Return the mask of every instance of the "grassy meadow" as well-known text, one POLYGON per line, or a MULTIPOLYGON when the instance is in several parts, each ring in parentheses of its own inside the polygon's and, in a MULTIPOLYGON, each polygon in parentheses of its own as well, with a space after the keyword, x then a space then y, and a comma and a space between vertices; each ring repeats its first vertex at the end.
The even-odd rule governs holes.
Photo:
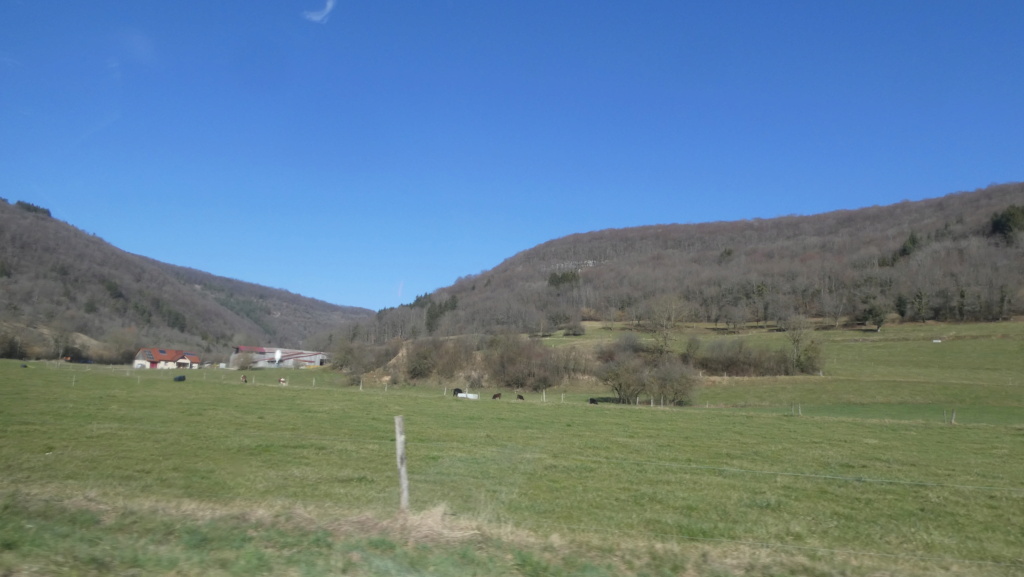
MULTIPOLYGON (((818 331, 826 359, 822 375, 765 379, 712 376, 690 408, 586 404, 588 397, 608 394, 595 384, 575 383, 517 400, 456 400, 444 393, 462 382, 386 388, 367 382, 361 390, 328 371, 254 371, 245 385, 234 370, 152 371, 100 366, 0 360, 0 574, 9 575, 761 575, 1024 575, 1024 322, 970 325, 900 325, 876 331, 818 331), (404 416, 412 510, 400 514, 393 418, 404 416)), ((765 332, 749 338, 782 344, 784 336, 765 332)), ((605 331, 593 327, 580 343, 597 343, 605 331)), ((704 331, 701 338, 732 338, 704 331)))

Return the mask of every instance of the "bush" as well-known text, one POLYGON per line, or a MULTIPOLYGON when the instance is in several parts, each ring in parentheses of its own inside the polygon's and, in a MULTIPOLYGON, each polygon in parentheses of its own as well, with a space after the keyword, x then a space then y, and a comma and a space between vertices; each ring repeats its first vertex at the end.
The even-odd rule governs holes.
POLYGON ((701 347, 701 340, 695 336, 691 336, 688 340, 685 350, 681 356, 682 361, 688 365, 693 366, 696 361, 698 353, 701 347))
POLYGON ((0 358, 16 359, 21 360, 26 358, 27 353, 22 343, 21 339, 13 335, 0 336, 0 358))
POLYGON ((792 341, 790 346, 776 349, 749 347, 744 340, 719 341, 711 343, 702 355, 696 358, 695 366, 713 374, 736 376, 776 376, 815 373, 821 369, 821 349, 819 344, 811 339, 792 341))
POLYGON ((609 360, 598 367, 596 375, 599 379, 610 387, 617 398, 619 403, 630 404, 646 389, 646 364, 640 356, 633 354, 620 354, 609 360))
POLYGON ((699 374, 691 367, 686 365, 676 358, 665 356, 653 368, 649 374, 647 391, 654 400, 662 399, 672 405, 688 405, 692 403, 694 394, 700 382, 699 374))
POLYGON ((635 334, 630 333, 620 337, 616 342, 598 350, 597 356, 601 364, 594 373, 603 382, 610 387, 620 403, 629 404, 635 403, 638 397, 645 394, 655 399, 663 399, 671 404, 689 404, 700 381, 699 377, 692 367, 685 365, 680 358, 671 355, 657 354, 646 347, 635 334))
POLYGON ((579 320, 576 320, 569 323, 563 331, 565 336, 581 336, 585 335, 585 328, 579 320))
POLYGON ((543 390, 560 383, 562 376, 559 360, 552 350, 534 341, 512 334, 505 334, 494 337, 489 343, 484 356, 485 365, 489 378, 498 385, 514 389, 526 388, 535 391, 543 390))
POLYGON ((425 379, 431 376, 434 372, 436 364, 436 341, 433 339, 425 341, 413 341, 410 345, 408 352, 406 371, 409 378, 413 380, 425 379))
POLYGON ((369 345, 359 341, 343 341, 332 352, 331 366, 336 369, 350 372, 354 374, 361 374, 385 367, 390 361, 396 357, 402 346, 401 341, 396 339, 381 345, 369 345))
POLYGON ((697 359, 697 366, 702 369, 714 374, 718 374, 738 376, 768 376, 792 374, 788 354, 784 349, 774 350, 748 347, 744 340, 714 341, 706 347, 705 353, 697 359))
POLYGON ((467 339, 461 338, 442 339, 435 337, 413 341, 408 346, 406 365, 406 372, 409 378, 414 380, 425 379, 435 375, 445 379, 451 379, 468 365, 472 359, 473 354, 472 345, 467 339))

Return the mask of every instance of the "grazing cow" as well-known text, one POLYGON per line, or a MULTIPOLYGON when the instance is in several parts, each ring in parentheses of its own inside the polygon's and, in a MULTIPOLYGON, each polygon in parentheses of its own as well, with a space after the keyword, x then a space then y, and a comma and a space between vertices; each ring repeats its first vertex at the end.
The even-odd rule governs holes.
POLYGON ((282 385, 287 386, 287 382, 285 378, 279 378, 279 384, 282 385))
POLYGON ((501 393, 497 393, 493 395, 492 396, 492 400, 500 400, 502 395, 501 393))
POLYGON ((241 379, 240 379, 242 383, 247 383, 247 378, 245 374, 241 375, 241 379))
POLYGON ((589 400, 589 404, 596 405, 598 404, 598 401, 594 398, 590 398, 589 400))
POLYGON ((453 391, 453 396, 457 396, 461 394, 463 394, 463 390, 459 388, 455 388, 453 391))
POLYGON ((177 376, 176 376, 172 379, 176 382, 182 382, 186 380, 186 377, 183 375, 179 375, 177 376))
POLYGON ((517 394, 517 400, 525 400, 523 396, 521 394, 517 394))

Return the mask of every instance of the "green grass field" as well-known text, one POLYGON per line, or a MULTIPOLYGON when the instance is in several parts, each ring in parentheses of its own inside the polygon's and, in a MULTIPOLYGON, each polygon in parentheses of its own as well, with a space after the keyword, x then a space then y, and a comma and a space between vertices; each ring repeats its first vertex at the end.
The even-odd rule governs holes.
MULTIPOLYGON (((0 575, 1024 575, 1024 323, 886 326, 883 332, 823 331, 826 366, 822 376, 766 379, 715 378, 699 392, 695 406, 675 409, 585 404, 588 397, 608 392, 578 383, 527 396, 526 402, 457 400, 443 394, 444 386, 343 388, 339 376, 323 371, 255 371, 244 386, 233 371, 187 371, 184 384, 171 381, 176 372, 31 362, 0 361, 0 575), (412 511, 399 515, 394 416, 404 415, 412 511), (279 374, 289 378, 288 387, 274 385, 279 374)), ((761 334, 751 337, 771 341, 780 335, 761 334)))

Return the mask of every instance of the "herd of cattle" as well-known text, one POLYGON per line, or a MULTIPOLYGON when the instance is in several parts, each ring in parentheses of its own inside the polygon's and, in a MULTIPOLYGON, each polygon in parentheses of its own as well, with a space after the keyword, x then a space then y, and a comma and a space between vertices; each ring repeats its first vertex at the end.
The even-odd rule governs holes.
MULTIPOLYGON (((283 386, 287 386, 287 382, 286 378, 283 378, 283 377, 278 379, 278 384, 282 385, 283 386)), ((243 374, 244 375, 241 375, 240 381, 244 384, 248 383, 247 376, 243 374)))
MULTIPOLYGON (((466 396, 464 391, 460 388, 455 388, 453 391, 453 397, 466 396)), ((492 395, 491 400, 500 400, 503 394, 499 392, 492 395)), ((185 375, 173 377, 175 381, 185 381, 185 375)), ((598 401, 594 398, 589 398, 588 404, 598 405, 598 401)), ((284 378, 279 378, 279 384, 282 385, 287 386, 287 380, 284 378)), ((520 394, 516 394, 516 401, 525 401, 524 397, 520 394)), ((243 384, 248 382, 247 376, 243 374, 240 379, 243 384)), ((476 396, 471 397, 476 399, 476 396)))
MULTIPOLYGON (((467 396, 465 392, 460 388, 454 388, 453 391, 453 397, 467 396)), ((499 392, 492 395, 491 400, 500 400, 502 397, 502 393, 499 392)), ((597 399, 593 398, 589 398, 588 404, 598 405, 597 399)), ((516 401, 525 401, 524 397, 520 394, 516 394, 516 401)), ((476 396, 471 397, 476 399, 476 396)))
MULTIPOLYGON (((477 398, 477 395, 468 396, 463 390, 459 388, 455 388, 453 391, 453 397, 460 397, 477 398)), ((491 396, 492 400, 500 400, 502 397, 502 393, 497 393, 491 396)), ((516 394, 516 400, 525 401, 524 397, 520 394, 516 394)))

